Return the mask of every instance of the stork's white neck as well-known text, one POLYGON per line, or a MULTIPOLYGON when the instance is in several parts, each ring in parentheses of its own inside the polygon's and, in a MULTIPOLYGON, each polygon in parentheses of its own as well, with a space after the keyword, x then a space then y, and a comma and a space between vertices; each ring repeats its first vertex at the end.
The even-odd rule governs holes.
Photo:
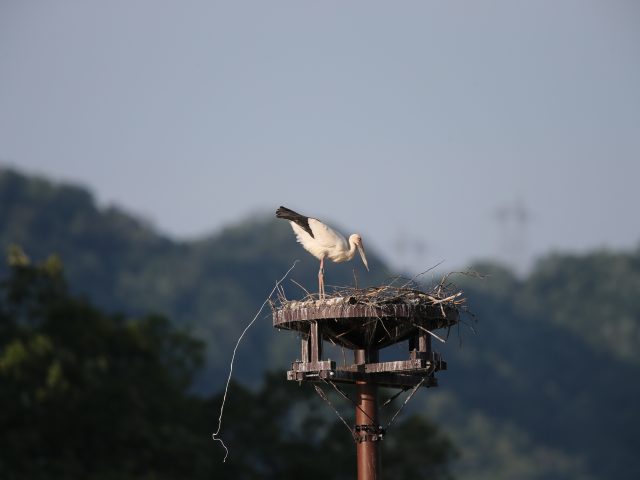
POLYGON ((349 239, 349 249, 347 253, 347 260, 351 260, 354 256, 356 252, 357 246, 355 242, 353 241, 351 237, 349 239))

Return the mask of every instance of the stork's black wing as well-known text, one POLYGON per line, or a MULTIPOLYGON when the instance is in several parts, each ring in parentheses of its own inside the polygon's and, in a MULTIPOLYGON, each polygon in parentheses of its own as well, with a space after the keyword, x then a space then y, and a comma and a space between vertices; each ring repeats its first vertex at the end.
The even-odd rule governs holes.
POLYGON ((307 232, 313 238, 314 236, 308 222, 309 217, 304 216, 297 213, 285 207, 281 206, 276 210, 276 217, 285 219, 294 222, 307 232))

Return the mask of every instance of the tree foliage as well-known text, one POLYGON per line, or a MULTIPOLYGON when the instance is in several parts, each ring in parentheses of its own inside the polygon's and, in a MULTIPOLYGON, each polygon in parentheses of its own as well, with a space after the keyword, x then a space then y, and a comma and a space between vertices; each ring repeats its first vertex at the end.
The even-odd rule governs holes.
POLYGON ((159 478, 173 478, 180 473, 179 464, 168 459, 177 455, 193 456, 187 447, 196 440, 184 418, 190 411, 192 400, 185 394, 201 357, 201 344, 182 333, 173 330, 165 318, 154 316, 131 319, 104 313, 85 301, 69 295, 58 259, 52 257, 40 266, 14 262, 8 279, 0 283, 0 427, 3 433, 0 442, 0 469, 3 478, 104 478, 143 475, 157 470, 159 478))
POLYGON ((538 316, 547 315, 557 324, 584 338, 595 350, 607 352, 616 358, 640 366, 640 276, 640 247, 631 252, 613 252, 604 250, 585 255, 552 255, 539 262, 527 283, 523 298, 525 308, 538 316))
POLYGON ((441 388, 455 395, 443 417, 458 434, 454 437, 463 451, 469 453, 469 478, 494 478, 498 473, 519 471, 518 478, 602 478, 633 479, 640 475, 640 463, 632 447, 640 424, 636 400, 640 397, 640 384, 629 380, 640 376, 640 370, 634 356, 626 354, 629 344, 640 346, 634 333, 640 324, 637 296, 630 294, 640 276, 637 252, 622 253, 596 252, 580 255, 554 255, 539 262, 531 275, 521 278, 491 264, 478 265, 473 269, 488 275, 484 280, 459 278, 477 321, 472 332, 463 326, 460 330, 462 349, 455 341, 443 347, 451 372, 441 378, 441 388), (626 333, 613 338, 601 332, 629 323, 626 333), (531 462, 534 456, 547 457, 549 462, 531 462), (483 420, 474 424, 474 418, 483 420))

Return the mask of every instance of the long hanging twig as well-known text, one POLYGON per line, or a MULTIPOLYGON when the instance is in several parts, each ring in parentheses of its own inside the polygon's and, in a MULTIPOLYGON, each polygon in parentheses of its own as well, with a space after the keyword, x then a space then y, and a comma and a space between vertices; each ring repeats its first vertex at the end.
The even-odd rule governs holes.
POLYGON ((274 287, 252 320, 245 328, 238 339, 232 353, 229 372, 223 396, 218 423, 218 428, 212 435, 213 440, 221 443, 221 444, 225 450, 225 455, 222 463, 226 462, 229 451, 225 443, 219 436, 222 424, 222 418, 229 386, 232 376, 233 368, 236 352, 241 341, 245 334, 257 319, 264 308, 278 288, 281 283, 285 280, 288 275, 294 268, 298 261, 297 259, 281 279, 277 281, 274 287))

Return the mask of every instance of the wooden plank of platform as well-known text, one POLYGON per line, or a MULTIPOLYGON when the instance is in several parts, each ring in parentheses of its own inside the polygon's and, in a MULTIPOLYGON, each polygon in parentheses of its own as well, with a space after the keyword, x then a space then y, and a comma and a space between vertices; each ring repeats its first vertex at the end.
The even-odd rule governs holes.
POLYGON ((364 373, 339 370, 334 371, 328 370, 323 370, 315 372, 310 372, 291 370, 287 372, 287 379, 293 381, 298 381, 321 382, 328 381, 337 383, 350 384, 363 381, 370 382, 382 387, 397 388, 412 388, 426 378, 422 385, 425 387, 436 387, 438 384, 438 379, 431 374, 426 375, 414 374, 405 374, 397 372, 373 373, 364 373))

